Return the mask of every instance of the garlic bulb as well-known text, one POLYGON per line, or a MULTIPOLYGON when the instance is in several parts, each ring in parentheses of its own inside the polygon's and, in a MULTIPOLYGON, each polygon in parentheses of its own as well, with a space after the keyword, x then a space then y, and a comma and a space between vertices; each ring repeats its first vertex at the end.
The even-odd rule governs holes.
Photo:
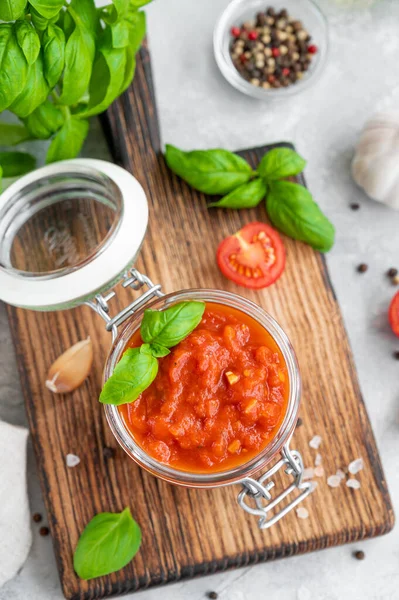
POLYGON ((355 181, 370 197, 399 211, 399 111, 391 111, 377 114, 366 124, 361 134, 352 165, 352 174, 355 181))
POLYGON ((81 385, 88 375, 92 366, 93 358, 93 347, 90 338, 79 342, 70 348, 59 357, 57 359, 50 368, 48 374, 45 384, 48 389, 54 393, 66 393, 72 391, 81 385))

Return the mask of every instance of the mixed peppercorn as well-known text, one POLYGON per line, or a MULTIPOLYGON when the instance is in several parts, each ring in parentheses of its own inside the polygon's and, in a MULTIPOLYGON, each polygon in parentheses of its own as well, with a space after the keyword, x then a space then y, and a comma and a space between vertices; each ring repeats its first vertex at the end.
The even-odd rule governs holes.
POLYGON ((305 72, 309 69, 311 62, 318 49, 316 45, 311 42, 311 36, 300 21, 291 17, 285 9, 277 12, 274 8, 270 7, 264 12, 257 13, 255 20, 244 22, 241 27, 232 27, 231 32, 232 40, 230 48, 230 54, 234 65, 242 77, 255 86, 267 89, 285 87, 294 84, 303 77, 305 72))

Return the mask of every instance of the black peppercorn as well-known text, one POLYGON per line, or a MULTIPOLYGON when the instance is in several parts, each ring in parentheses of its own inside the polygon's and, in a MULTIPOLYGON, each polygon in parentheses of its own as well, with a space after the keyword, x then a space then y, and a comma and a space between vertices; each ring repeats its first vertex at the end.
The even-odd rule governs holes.
POLYGON ((48 536, 50 532, 48 527, 44 527, 46 526, 42 527, 41 527, 39 531, 40 535, 44 537, 44 536, 48 536))
POLYGON ((34 522, 38 523, 42 521, 42 515, 40 513, 36 513, 32 515, 34 516, 32 517, 34 522))
POLYGON ((394 276, 398 275, 398 269, 394 268, 390 268, 387 273, 388 277, 396 277, 394 276))
POLYGON ((257 18, 257 26, 260 27, 265 26, 266 24, 266 15, 263 13, 258 13, 257 18))
POLYGON ((365 553, 363 551, 359 550, 353 553, 353 556, 358 560, 364 560, 365 556, 365 553))
POLYGON ((113 448, 109 447, 104 447, 103 451, 103 455, 105 459, 109 459, 114 457, 115 455, 115 451, 113 448))
POLYGON ((361 263, 357 268, 357 270, 359 273, 363 273, 367 271, 368 269, 368 265, 364 263, 361 263))

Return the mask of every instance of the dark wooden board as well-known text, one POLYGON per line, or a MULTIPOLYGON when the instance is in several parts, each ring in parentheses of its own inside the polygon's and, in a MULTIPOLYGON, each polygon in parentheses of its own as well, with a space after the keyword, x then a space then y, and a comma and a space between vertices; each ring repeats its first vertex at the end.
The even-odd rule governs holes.
MULTIPOLYGON (((242 293, 268 310, 286 330, 297 352, 303 376, 302 426, 295 431, 292 446, 302 451, 306 466, 313 466, 316 452, 309 447, 309 441, 316 433, 322 437, 321 453, 326 476, 362 456, 366 466, 359 476, 362 490, 352 490, 343 485, 334 490, 327 486, 326 477, 318 479, 318 489, 305 502, 311 517, 301 521, 294 512, 268 531, 258 531, 256 519, 242 512, 236 504, 237 487, 211 490, 188 490, 165 484, 138 468, 117 445, 107 426, 102 409, 97 400, 101 384, 101 374, 110 340, 101 320, 86 307, 58 313, 38 313, 12 308, 8 310, 29 420, 63 591, 68 600, 93 599, 213 572, 310 551, 386 533, 393 527, 394 517, 382 467, 360 390, 345 329, 323 257, 305 245, 284 238, 288 257, 286 271, 278 283, 263 292, 249 292, 223 279, 215 264, 215 250, 219 241, 250 221, 267 219, 264 208, 248 211, 208 211, 205 196, 198 194, 169 172, 160 154, 159 132, 147 48, 141 50, 134 84, 109 110, 103 121, 116 161, 135 174, 143 186, 150 202, 150 226, 137 266, 167 291, 193 287, 215 287, 242 293), (139 554, 123 571, 88 582, 80 581, 73 572, 72 554, 80 533, 92 516, 101 511, 121 511, 127 504, 142 527, 143 541, 139 554), (67 396, 54 396, 43 387, 49 365, 63 350, 90 334, 96 348, 93 373, 80 389, 67 396), (71 470, 65 466, 65 455, 71 452, 81 457, 81 463, 71 470), (102 455, 104 446, 116 448, 115 458, 107 459, 102 455)), ((255 165, 268 147, 245 151, 244 155, 255 165)), ((117 300, 120 307, 132 296, 126 290, 117 300)))

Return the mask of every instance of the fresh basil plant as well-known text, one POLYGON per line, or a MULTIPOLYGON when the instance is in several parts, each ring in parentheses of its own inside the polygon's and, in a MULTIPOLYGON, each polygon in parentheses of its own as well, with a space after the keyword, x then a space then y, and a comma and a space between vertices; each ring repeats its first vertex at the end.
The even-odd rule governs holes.
MULTIPOLYGON (((33 139, 51 140, 46 159, 47 163, 77 157, 89 130, 88 118, 104 111, 130 84, 133 78, 136 64, 135 57, 146 31, 145 14, 140 9, 151 0, 113 0, 111 5, 96 9, 94 0, 1 0, 0 1, 0 38, 0 113, 7 109, 14 113, 20 120, 20 124, 9 124, 0 122, 0 146, 10 146, 33 139)), ((7 168, 0 162, 5 178, 10 171, 10 161, 13 160, 13 176, 26 172, 27 159, 14 152, 7 157, 7 168)), ((35 159, 31 157, 31 169, 35 159)))
POLYGON ((331 249, 334 243, 335 231, 334 227, 316 204, 307 188, 299 184, 286 181, 286 179, 297 175, 303 171, 306 161, 292 149, 283 147, 272 149, 263 156, 256 170, 252 169, 246 161, 234 153, 219 149, 185 152, 171 145, 166 145, 165 156, 168 167, 194 188, 210 195, 219 195, 224 196, 218 201, 209 203, 208 207, 236 209, 255 208, 262 200, 266 198, 266 207, 270 220, 274 226, 288 236, 306 243, 323 253, 331 249))
POLYGON ((176 345, 188 336, 198 325, 201 321, 205 308, 204 302, 192 301, 178 303, 163 311, 147 309, 142 320, 140 332, 143 343, 139 348, 128 348, 116 366, 112 374, 105 384, 99 398, 100 402, 106 404, 119 405, 135 401, 145 389, 149 387, 154 380, 158 372, 158 359, 171 353, 169 349, 176 345))

